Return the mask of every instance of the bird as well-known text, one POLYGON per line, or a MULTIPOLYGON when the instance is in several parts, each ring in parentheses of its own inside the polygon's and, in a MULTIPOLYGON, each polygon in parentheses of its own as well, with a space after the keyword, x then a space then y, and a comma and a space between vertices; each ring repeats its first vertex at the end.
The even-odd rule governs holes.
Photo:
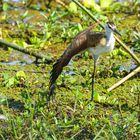
POLYGON ((54 102, 55 95, 56 93, 54 92, 56 84, 56 81, 59 76, 61 73, 64 67, 68 65, 68 64, 72 58, 72 57, 81 52, 86 50, 90 50, 89 51, 93 57, 94 63, 94 68, 92 76, 92 87, 91 100, 93 100, 94 96, 94 91, 95 77, 97 61, 98 61, 100 55, 107 52, 111 52, 114 48, 115 44, 115 41, 114 32, 118 34, 118 35, 122 35, 117 31, 115 24, 112 22, 107 22, 104 26, 104 28, 105 32, 98 32, 92 31, 93 27, 92 25, 76 35, 69 46, 67 47, 63 53, 56 62, 55 62, 51 71, 50 74, 49 90, 47 98, 47 102, 49 102, 51 97, 54 102))

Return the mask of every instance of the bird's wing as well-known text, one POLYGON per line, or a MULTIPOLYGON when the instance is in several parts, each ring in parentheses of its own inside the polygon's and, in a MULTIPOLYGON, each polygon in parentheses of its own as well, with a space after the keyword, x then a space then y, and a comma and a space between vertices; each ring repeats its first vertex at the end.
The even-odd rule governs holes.
POLYGON ((99 45, 102 46, 104 46, 106 43, 106 37, 104 32, 90 32, 88 35, 87 39, 87 43, 88 47, 93 47, 93 48, 99 45))
POLYGON ((48 96, 48 102, 50 99, 50 95, 51 97, 54 93, 55 85, 56 80, 61 73, 63 69, 63 67, 65 67, 69 62, 74 55, 77 54, 82 51, 86 49, 87 47, 88 49, 87 42, 87 37, 90 32, 93 28, 95 26, 91 26, 89 27, 83 31, 77 34, 70 45, 69 46, 64 52, 61 56, 55 63, 53 66, 52 71, 51 69, 50 82, 50 87, 49 85, 50 90, 48 96))

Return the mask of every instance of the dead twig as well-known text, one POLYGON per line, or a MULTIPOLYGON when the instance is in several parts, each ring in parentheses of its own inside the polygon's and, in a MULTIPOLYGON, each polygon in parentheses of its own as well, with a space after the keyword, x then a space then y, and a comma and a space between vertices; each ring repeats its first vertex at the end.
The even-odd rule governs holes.
POLYGON ((109 88, 106 90, 109 92, 114 89, 120 85, 133 76, 139 72, 140 72, 140 66, 135 69, 125 77, 119 81, 109 88))
POLYGON ((52 62, 52 59, 44 55, 34 52, 28 50, 22 47, 16 45, 8 42, 5 40, 0 39, 0 47, 1 47, 5 46, 13 49, 21 52, 32 56, 36 57, 36 59, 44 59, 45 63, 49 63, 48 64, 52 62))

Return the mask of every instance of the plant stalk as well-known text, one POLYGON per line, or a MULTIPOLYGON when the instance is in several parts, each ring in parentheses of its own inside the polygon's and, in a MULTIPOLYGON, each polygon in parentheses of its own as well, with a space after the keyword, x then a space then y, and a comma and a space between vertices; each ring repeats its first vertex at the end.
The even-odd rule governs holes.
POLYGON ((139 72, 140 72, 140 66, 135 69, 125 77, 113 85, 109 88, 106 90, 109 92, 114 89, 116 88, 130 78, 139 72))
POLYGON ((16 45, 8 42, 8 41, 0 39, 0 47, 1 47, 5 46, 13 49, 21 52, 35 57, 38 59, 44 59, 46 64, 47 62, 48 64, 52 62, 52 59, 44 55, 34 52, 28 50, 22 47, 16 45))

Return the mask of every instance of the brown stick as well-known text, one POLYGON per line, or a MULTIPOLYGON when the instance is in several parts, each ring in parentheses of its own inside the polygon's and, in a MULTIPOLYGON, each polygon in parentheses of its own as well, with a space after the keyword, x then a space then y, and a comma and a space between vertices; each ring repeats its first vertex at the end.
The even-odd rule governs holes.
POLYGON ((44 55, 34 52, 28 50, 24 48, 11 43, 10 43, 5 40, 0 39, 0 47, 2 47, 4 45, 13 49, 21 52, 35 57, 38 59, 45 59, 46 64, 47 63, 51 63, 52 61, 52 59, 44 55))
POLYGON ((125 77, 119 81, 109 88, 106 90, 109 92, 114 89, 120 85, 133 76, 137 73, 140 72, 140 66, 139 66, 136 68, 130 73, 125 77))

